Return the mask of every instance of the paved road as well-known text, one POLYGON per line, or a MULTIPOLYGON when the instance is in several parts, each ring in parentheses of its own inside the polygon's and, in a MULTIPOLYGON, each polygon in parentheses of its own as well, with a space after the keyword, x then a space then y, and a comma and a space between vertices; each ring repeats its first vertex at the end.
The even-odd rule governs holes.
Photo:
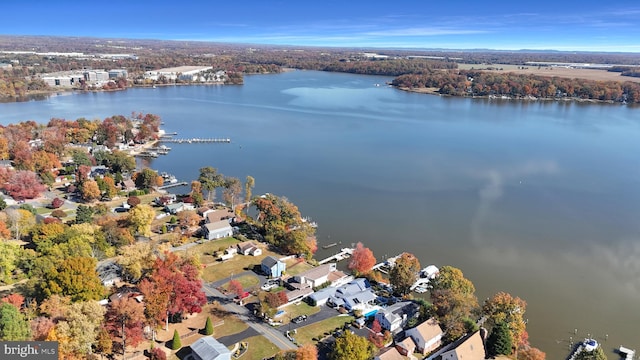
POLYGON ((228 312, 235 313, 238 318, 246 323, 260 334, 264 336, 281 350, 294 350, 298 347, 290 341, 280 332, 256 319, 249 311, 246 307, 238 305, 218 291, 215 287, 210 284, 204 284, 203 289, 208 296, 211 296, 219 300, 219 301, 228 312))

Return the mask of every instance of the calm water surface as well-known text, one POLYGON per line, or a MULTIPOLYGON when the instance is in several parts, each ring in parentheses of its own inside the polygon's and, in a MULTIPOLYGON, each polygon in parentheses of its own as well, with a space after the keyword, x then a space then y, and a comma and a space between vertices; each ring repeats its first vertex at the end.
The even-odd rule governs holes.
POLYGON ((567 353, 569 337, 580 338, 590 334, 603 341, 607 350, 621 345, 640 349, 638 330, 640 322, 640 170, 637 159, 640 148, 640 110, 622 106, 547 102, 501 102, 473 99, 449 98, 406 93, 382 85, 388 78, 299 71, 275 75, 247 77, 244 86, 171 87, 59 96, 38 102, 0 104, 0 124, 28 120, 46 122, 50 117, 79 118, 103 118, 110 115, 149 112, 161 114, 168 132, 177 131, 180 137, 231 137, 233 144, 173 144, 170 155, 153 160, 149 165, 188 181, 196 178, 200 167, 211 165, 226 175, 256 178, 255 194, 269 192, 288 197, 319 224, 318 237, 320 245, 340 241, 344 244, 361 241, 380 259, 406 250, 417 255, 423 264, 459 266, 474 283, 480 300, 504 290, 527 300, 528 327, 532 343, 548 353, 548 359, 562 359, 567 353))

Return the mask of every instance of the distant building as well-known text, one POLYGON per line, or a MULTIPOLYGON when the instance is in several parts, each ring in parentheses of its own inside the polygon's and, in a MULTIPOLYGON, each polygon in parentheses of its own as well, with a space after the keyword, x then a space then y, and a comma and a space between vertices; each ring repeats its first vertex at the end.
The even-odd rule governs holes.
POLYGON ((201 79, 201 75, 207 71, 214 69, 210 66, 206 67, 200 66, 179 66, 181 67, 166 68, 155 70, 145 72, 144 77, 146 79, 157 80, 163 77, 168 80, 175 81, 173 80, 179 79, 185 81, 204 81, 204 78, 201 79))
POLYGON ((126 78, 128 75, 128 73, 126 69, 113 69, 108 71, 108 77, 109 79, 126 78))
POLYGON ((196 341, 190 346, 192 351, 191 357, 196 360, 231 360, 231 351, 224 345, 219 342, 211 336, 206 336, 201 338, 196 341))

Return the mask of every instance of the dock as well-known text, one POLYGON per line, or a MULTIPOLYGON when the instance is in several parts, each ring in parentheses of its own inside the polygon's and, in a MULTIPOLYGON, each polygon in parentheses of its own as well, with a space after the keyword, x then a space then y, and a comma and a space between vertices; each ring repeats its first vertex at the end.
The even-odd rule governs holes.
POLYGON ((180 144, 185 143, 231 143, 231 138, 161 138, 159 141, 169 143, 176 143, 180 144))
POLYGON ((354 249, 352 248, 342 248, 341 251, 336 254, 322 260, 318 261, 318 264, 321 265, 333 261, 338 262, 345 259, 349 258, 353 253, 354 249))
POLYGON ((625 360, 633 360, 635 355, 635 350, 630 349, 625 347, 621 345, 618 350, 618 352, 622 357, 625 360))
POLYGON ((162 190, 171 188, 181 186, 183 186, 190 185, 186 182, 175 182, 177 183, 172 183, 158 187, 157 188, 158 190, 162 190))

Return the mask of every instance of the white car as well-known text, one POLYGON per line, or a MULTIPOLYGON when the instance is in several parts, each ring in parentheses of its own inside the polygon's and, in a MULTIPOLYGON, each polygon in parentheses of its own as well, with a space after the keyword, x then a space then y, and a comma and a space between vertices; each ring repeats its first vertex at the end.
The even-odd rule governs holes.
POLYGON ((261 289, 265 291, 268 291, 272 289, 277 287, 279 282, 275 281, 270 280, 272 281, 267 281, 263 286, 262 284, 261 289))

